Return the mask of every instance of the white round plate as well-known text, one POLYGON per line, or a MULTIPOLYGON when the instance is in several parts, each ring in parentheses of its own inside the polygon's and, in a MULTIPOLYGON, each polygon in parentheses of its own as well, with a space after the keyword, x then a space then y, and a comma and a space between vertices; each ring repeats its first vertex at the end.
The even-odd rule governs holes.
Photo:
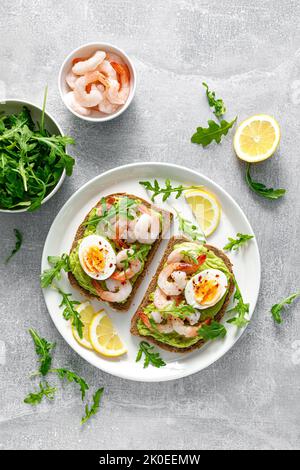
MULTIPOLYGON (((42 271, 48 267, 47 256, 68 253, 78 227, 89 211, 103 196, 118 192, 127 192, 147 199, 148 195, 139 182, 156 178, 162 182, 168 177, 173 183, 203 185, 216 194, 222 206, 222 214, 220 226, 209 239, 209 243, 221 248, 226 244, 228 236, 235 236, 237 232, 253 234, 251 226, 243 212, 234 200, 218 185, 199 173, 177 165, 161 163, 137 163, 116 168, 96 177, 82 187, 73 195, 59 212, 52 225, 45 243, 42 259, 42 271)), ((191 353, 185 354, 170 353, 157 348, 168 366, 157 369, 150 365, 147 369, 143 369, 143 361, 135 363, 140 338, 130 335, 130 321, 143 297, 168 241, 164 240, 149 269, 140 287, 128 312, 116 312, 105 304, 97 301, 93 302, 95 309, 105 308, 111 317, 116 328, 128 349, 128 354, 117 359, 108 359, 80 346, 73 337, 69 322, 64 321, 60 307, 60 295, 53 288, 44 289, 44 296, 51 317, 62 336, 75 351, 92 365, 108 373, 127 379, 141 381, 156 382, 176 379, 196 373, 212 364, 226 353, 242 335, 243 331, 230 324, 226 324, 227 332, 226 337, 209 343, 202 348, 191 353)), ((245 301, 250 303, 250 318, 253 313, 259 293, 261 271, 259 251, 255 238, 237 253, 229 255, 234 267, 234 272, 245 301)), ((186 219, 189 209, 182 196, 179 200, 172 199, 168 200, 172 206, 184 212, 186 219)), ((73 294, 75 299, 84 300, 77 291, 72 289, 65 275, 59 283, 65 291, 73 294)))

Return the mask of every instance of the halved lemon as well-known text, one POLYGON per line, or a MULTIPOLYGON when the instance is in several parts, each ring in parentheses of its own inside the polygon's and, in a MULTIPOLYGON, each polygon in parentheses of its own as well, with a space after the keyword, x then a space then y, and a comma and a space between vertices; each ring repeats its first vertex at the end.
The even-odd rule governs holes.
POLYGON ((83 338, 80 337, 76 329, 72 325, 72 332, 74 337, 78 343, 88 349, 93 350, 93 347, 90 341, 89 330, 90 325, 92 320, 96 313, 93 307, 90 302, 85 302, 80 304, 77 308, 77 310, 84 325, 83 330, 83 338))
POLYGON ((214 194, 205 189, 192 189, 190 190, 186 190, 184 194, 187 202, 191 208, 194 215, 197 221, 202 229, 205 236, 208 237, 215 231, 219 224, 221 215, 221 207, 219 202, 214 194))
POLYGON ((268 115, 262 114, 253 116, 244 121, 238 126, 234 139, 234 148, 237 155, 242 160, 252 163, 260 162, 272 156, 277 148, 280 141, 280 129, 279 125, 275 119, 268 115))
POLYGON ((110 357, 117 357, 124 354, 128 351, 123 344, 116 331, 111 320, 104 311, 98 313, 93 319, 90 325, 89 331, 91 343, 94 349, 99 353, 105 356, 110 357))

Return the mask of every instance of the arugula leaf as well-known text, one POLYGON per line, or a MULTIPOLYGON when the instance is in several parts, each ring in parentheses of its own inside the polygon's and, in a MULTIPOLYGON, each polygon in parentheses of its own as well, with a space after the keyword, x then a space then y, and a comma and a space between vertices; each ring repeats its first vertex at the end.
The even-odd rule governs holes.
POLYGON ((227 323, 233 324, 239 328, 243 328, 244 327, 249 323, 249 321, 246 317, 246 316, 249 312, 249 307, 250 307, 249 303, 245 304, 240 290, 236 280, 234 277, 233 280, 235 285, 235 289, 234 300, 238 300, 236 304, 232 309, 228 310, 228 313, 237 313, 237 316, 234 317, 228 320, 227 319, 227 323))
POLYGON ((216 321, 212 321, 209 325, 204 323, 205 324, 202 324, 198 331, 199 336, 201 336, 205 341, 209 340, 213 340, 219 337, 223 338, 226 336, 227 332, 226 328, 223 325, 216 321))
POLYGON ((136 360, 137 363, 141 360, 143 353, 144 355, 144 368, 147 368, 150 364, 157 368, 161 367, 166 366, 166 363, 163 361, 158 352, 153 352, 154 348, 154 346, 150 346, 150 344, 144 341, 143 340, 140 344, 140 348, 137 355, 136 360))
POLYGON ((55 346, 55 343, 50 343, 45 339, 40 337, 37 332, 33 329, 29 329, 29 332, 34 342, 36 354, 39 356, 39 360, 40 364, 39 371, 43 376, 46 376, 50 369, 52 360, 51 353, 55 346))
POLYGON ((195 264, 199 263, 198 262, 198 259, 202 252, 201 248, 197 250, 196 247, 191 250, 181 250, 180 252, 186 259, 195 264))
POLYGON ((25 399, 24 398, 24 403, 34 405, 40 404, 42 401, 43 397, 45 397, 49 400, 53 400, 56 392, 58 390, 54 387, 50 387, 48 383, 44 383, 40 382, 39 386, 40 390, 34 393, 29 393, 25 399))
POLYGON ((40 277, 41 283, 41 287, 44 288, 49 287, 55 279, 61 279, 61 269, 68 273, 70 270, 69 257, 67 254, 63 254, 61 257, 53 256, 48 256, 48 263, 54 267, 43 271, 40 277))
MULTIPOLYGON (((196 310, 190 305, 186 304, 182 302, 181 304, 177 305, 174 303, 170 305, 159 311, 163 316, 167 316, 170 315, 184 320, 185 319, 196 312, 196 310)), ((150 309, 153 311, 153 308, 150 309)), ((155 310, 157 310, 156 307, 155 310)))
POLYGON ((265 198, 272 199, 278 199, 285 195, 286 191, 285 189, 278 189, 268 188, 262 183, 256 182, 252 180, 250 173, 250 162, 247 166, 246 177, 246 181, 251 190, 260 196, 265 198))
POLYGON ((93 402, 89 409, 88 403, 85 408, 85 416, 82 418, 81 423, 82 425, 86 423, 93 415, 96 415, 99 410, 100 406, 100 401, 104 391, 104 388, 100 388, 93 396, 93 402))
POLYGON ((228 131, 232 128, 236 121, 237 117, 229 123, 225 120, 221 120, 219 124, 212 120, 208 120, 208 128, 198 127, 196 132, 191 139, 192 143, 196 143, 205 147, 214 141, 219 144, 221 142, 222 136, 227 135, 228 131))
POLYGON ((108 223, 112 219, 118 217, 124 217, 130 219, 128 220, 133 220, 135 217, 130 214, 129 209, 133 209, 137 204, 135 200, 127 197, 123 197, 108 209, 106 205, 105 198, 102 198, 101 202, 102 204, 102 212, 100 216, 96 215, 82 225, 87 226, 94 225, 103 222, 108 223))
POLYGON ((129 252, 128 250, 127 258, 122 261, 121 262, 121 263, 124 267, 125 270, 129 268, 130 265, 133 261, 138 260, 143 264, 148 255, 150 250, 152 249, 151 245, 147 245, 145 244, 138 246, 134 244, 135 245, 131 245, 129 252))
POLYGON ((173 187, 170 180, 168 179, 165 180, 165 187, 161 187, 157 180, 155 179, 153 184, 149 181, 138 182, 148 191, 153 192, 153 194, 151 198, 152 202, 155 202, 155 198, 159 195, 163 195, 163 203, 174 193, 176 193, 175 198, 178 199, 182 195, 184 191, 191 189, 196 189, 200 186, 185 186, 181 185, 173 187))
POLYGON ((231 250, 235 251, 239 249, 240 246, 244 244, 250 240, 254 238, 254 236, 240 233, 237 233, 237 238, 235 239, 230 237, 228 238, 229 242, 229 243, 225 245, 223 249, 227 251, 231 251, 231 250))
POLYGON ((205 236, 201 230, 199 226, 197 226, 193 223, 187 219, 183 218, 179 211, 175 209, 179 223, 179 231, 188 236, 191 240, 204 242, 206 241, 205 236))
POLYGON ((208 85, 204 82, 202 84, 206 89, 206 94, 210 108, 214 108, 214 112, 215 116, 219 118, 223 116, 226 112, 226 108, 222 99, 216 99, 216 96, 214 91, 209 90, 209 89, 208 85))
POLYGON ((69 293, 66 293, 59 288, 57 288, 62 297, 62 301, 61 302, 60 307, 65 307, 63 311, 63 315, 66 321, 67 320, 71 320, 72 326, 76 329, 78 333, 80 338, 83 338, 83 327, 84 325, 81 320, 80 315, 76 309, 75 306, 80 304, 80 302, 75 300, 71 300, 70 297, 73 295, 69 293))
POLYGON ((271 311, 273 317, 276 323, 281 324, 283 320, 281 314, 283 309, 285 305, 292 304, 294 300, 300 296, 300 292, 292 294, 291 295, 284 299, 279 303, 272 306, 271 311))
POLYGON ((22 243, 23 239, 22 234, 18 229, 14 229, 15 237, 16 237, 16 241, 15 246, 8 258, 6 259, 5 264, 9 264, 8 263, 15 254, 20 250, 22 243))
POLYGON ((73 382, 78 384, 80 388, 82 396, 82 401, 84 400, 86 392, 89 388, 89 387, 85 380, 77 374, 67 369, 63 368, 59 368, 55 369, 51 369, 50 372, 55 373, 57 374, 60 379, 65 379, 69 381, 69 382, 73 382))

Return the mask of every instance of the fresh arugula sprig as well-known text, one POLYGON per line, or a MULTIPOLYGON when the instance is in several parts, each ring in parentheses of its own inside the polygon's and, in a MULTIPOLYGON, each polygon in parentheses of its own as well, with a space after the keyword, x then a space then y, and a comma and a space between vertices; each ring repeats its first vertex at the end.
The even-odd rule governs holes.
POLYGON ((192 249, 194 250, 181 250, 180 252, 184 257, 186 259, 195 264, 199 263, 198 262, 198 259, 202 252, 201 248, 197 249, 196 250, 196 247, 192 249))
POLYGON ((300 297, 300 292, 292 294, 278 303, 272 306, 271 311, 273 318, 276 323, 281 324, 283 320, 281 314, 284 307, 286 305, 293 304, 294 300, 300 297))
POLYGON ((111 219, 118 217, 123 217, 133 221, 134 217, 130 212, 130 209, 132 209, 138 205, 135 200, 127 197, 123 197, 119 200, 108 209, 105 198, 101 198, 101 204, 102 208, 101 215, 95 215, 82 224, 85 226, 95 225, 101 222, 104 223, 109 223, 111 219))
POLYGON ((275 200, 280 198, 284 196, 287 190, 283 189, 278 189, 268 188, 262 183, 254 181, 253 180, 250 173, 250 169, 251 165, 249 163, 247 166, 246 177, 246 181, 250 189, 258 195, 265 198, 269 199, 273 199, 275 200))
POLYGON ((63 380, 64 379, 71 383, 73 382, 79 385, 81 391, 82 401, 84 400, 86 393, 87 390, 89 390, 89 386, 84 379, 74 372, 71 371, 65 368, 57 368, 55 369, 51 369, 49 372, 57 374, 59 378, 63 380))
POLYGON ((81 423, 82 425, 86 423, 92 416, 96 415, 99 410, 100 406, 100 401, 104 391, 104 388, 100 388, 100 389, 96 391, 92 398, 93 402, 89 408, 88 403, 85 408, 85 416, 82 418, 81 423))
POLYGON ((161 186, 160 185, 156 178, 152 184, 150 181, 143 181, 138 183, 143 186, 146 190, 153 193, 151 198, 152 202, 155 202, 155 198, 160 195, 163 195, 162 199, 164 203, 172 194, 175 194, 175 198, 178 199, 182 195, 184 191, 191 189, 196 189, 200 186, 185 186, 181 185, 173 187, 170 179, 165 179, 165 187, 161 186))
POLYGON ((254 236, 240 233, 237 233, 236 237, 238 237, 236 239, 229 237, 228 236, 229 243, 225 245, 223 249, 226 251, 234 251, 238 250, 240 246, 246 243, 250 240, 254 238, 254 236))
POLYGON ((68 272, 70 271, 69 256, 67 254, 63 254, 61 257, 55 256, 48 256, 48 263, 54 267, 44 270, 40 277, 41 283, 41 287, 44 288, 51 286, 54 280, 61 280, 61 270, 68 272))
POLYGON ((55 187, 58 183, 64 170, 69 177, 73 173, 74 159, 66 153, 66 145, 74 144, 74 140, 69 136, 51 135, 45 128, 44 122, 45 118, 46 92, 40 125, 35 126, 28 108, 24 106, 20 113, 2 116, 0 123, 0 208, 11 210, 25 208, 29 211, 33 211, 39 208, 43 200, 55 187))
POLYGON ((83 327, 84 325, 81 320, 80 315, 76 309, 75 306, 80 304, 80 302, 69 298, 73 295, 69 293, 65 293, 62 289, 58 288, 57 289, 58 291, 62 297, 62 300, 59 308, 64 307, 63 314, 65 320, 71 320, 72 325, 77 331, 80 338, 83 338, 83 327))
POLYGON ((177 216, 177 217, 179 224, 179 231, 188 236, 191 240, 205 242, 205 236, 201 230, 199 226, 197 226, 192 222, 184 218, 180 213, 180 212, 175 209, 177 216))
POLYGON ((225 121, 227 120, 222 120, 218 123, 212 120, 208 120, 208 127, 206 128, 202 127, 198 127, 196 132, 193 135, 191 139, 192 143, 195 143, 201 145, 205 148, 214 141, 218 144, 220 143, 223 136, 227 135, 229 131, 234 125, 237 119, 237 117, 230 122, 225 121))
POLYGON ((207 324, 203 323, 199 329, 198 332, 199 336, 201 336, 205 341, 212 340, 213 340, 220 337, 220 338, 224 338, 226 336, 227 332, 226 328, 221 324, 218 322, 213 320, 210 324, 207 324))
MULTIPOLYGON (((66 368, 54 368, 50 369, 52 358, 50 354, 55 345, 40 337, 36 331, 30 328, 29 332, 33 339, 36 348, 36 352, 39 357, 40 363, 40 367, 37 373, 32 374, 32 376, 42 375, 44 376, 50 373, 55 374, 62 380, 66 380, 71 383, 75 383, 79 385, 82 401, 85 399, 86 393, 89 387, 85 380, 76 373, 66 368)), ((43 397, 53 400, 57 388, 49 386, 48 382, 40 382, 39 387, 41 388, 36 392, 28 394, 24 401, 27 404, 36 405, 42 402, 43 397)), ((95 393, 93 397, 93 403, 90 409, 87 404, 85 408, 86 415, 82 420, 82 422, 86 422, 90 417, 98 411, 100 399, 103 392, 103 387, 95 393)))
POLYGON ((140 344, 138 353, 136 358, 136 362, 138 362, 142 359, 143 353, 144 355, 144 368, 147 368, 150 364, 157 368, 163 367, 167 364, 163 361, 158 352, 153 352, 154 350, 154 346, 150 346, 150 344, 144 341, 143 340, 140 344))
POLYGON ((151 245, 148 245, 144 244, 139 246, 134 244, 130 246, 130 250, 128 251, 127 258, 122 261, 121 264, 123 265, 125 270, 129 268, 130 264, 136 260, 138 260, 142 263, 144 262, 148 255, 150 250, 151 250, 151 245))
POLYGON ((233 278, 233 281, 235 285, 235 291, 234 298, 237 302, 235 306, 231 309, 226 312, 229 313, 237 313, 237 316, 234 317, 227 320, 227 323, 232 324, 239 328, 242 328, 246 326, 249 322, 249 321, 246 317, 249 312, 250 303, 244 303, 242 295, 236 280, 237 279, 233 278))
POLYGON ((216 96, 215 92, 210 90, 208 86, 204 81, 202 84, 206 89, 206 94, 210 108, 214 108, 214 112, 215 116, 219 118, 223 116, 226 112, 226 108, 224 103, 222 99, 217 99, 216 96))
POLYGON ((54 398, 55 394, 57 390, 55 387, 51 387, 47 382, 43 383, 44 382, 40 382, 39 387, 39 391, 31 393, 28 394, 24 400, 24 403, 32 405, 36 405, 41 403, 43 398, 45 397, 49 400, 52 401, 54 398))
POLYGON ((42 376, 46 376, 50 369, 52 361, 51 353, 55 346, 55 343, 50 343, 45 339, 40 337, 38 333, 33 329, 29 329, 29 332, 33 340, 35 347, 36 354, 39 356, 39 360, 40 364, 39 371, 42 376))
POLYGON ((172 304, 164 309, 159 311, 163 316, 167 316, 170 315, 184 320, 185 319, 196 312, 196 310, 190 305, 186 304, 182 302, 182 303, 178 305, 172 304))
POLYGON ((18 229, 14 229, 16 240, 15 246, 8 258, 6 259, 5 264, 9 264, 8 263, 11 259, 20 249, 22 244, 23 238, 22 234, 18 229))

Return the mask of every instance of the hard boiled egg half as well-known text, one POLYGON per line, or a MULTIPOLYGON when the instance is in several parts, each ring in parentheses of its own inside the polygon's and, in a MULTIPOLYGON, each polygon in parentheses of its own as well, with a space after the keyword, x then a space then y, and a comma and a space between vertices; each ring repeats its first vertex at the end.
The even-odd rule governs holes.
POLYGON ((112 275, 116 268, 116 255, 110 243, 103 237, 96 235, 90 235, 83 239, 79 247, 79 258, 81 266, 87 275, 92 278, 98 280, 103 280, 107 279, 112 275))
POLYGON ((213 306, 225 295, 228 285, 227 277, 222 271, 215 269, 208 269, 199 273, 190 279, 185 289, 185 296, 187 303, 197 309, 205 309, 213 306))

